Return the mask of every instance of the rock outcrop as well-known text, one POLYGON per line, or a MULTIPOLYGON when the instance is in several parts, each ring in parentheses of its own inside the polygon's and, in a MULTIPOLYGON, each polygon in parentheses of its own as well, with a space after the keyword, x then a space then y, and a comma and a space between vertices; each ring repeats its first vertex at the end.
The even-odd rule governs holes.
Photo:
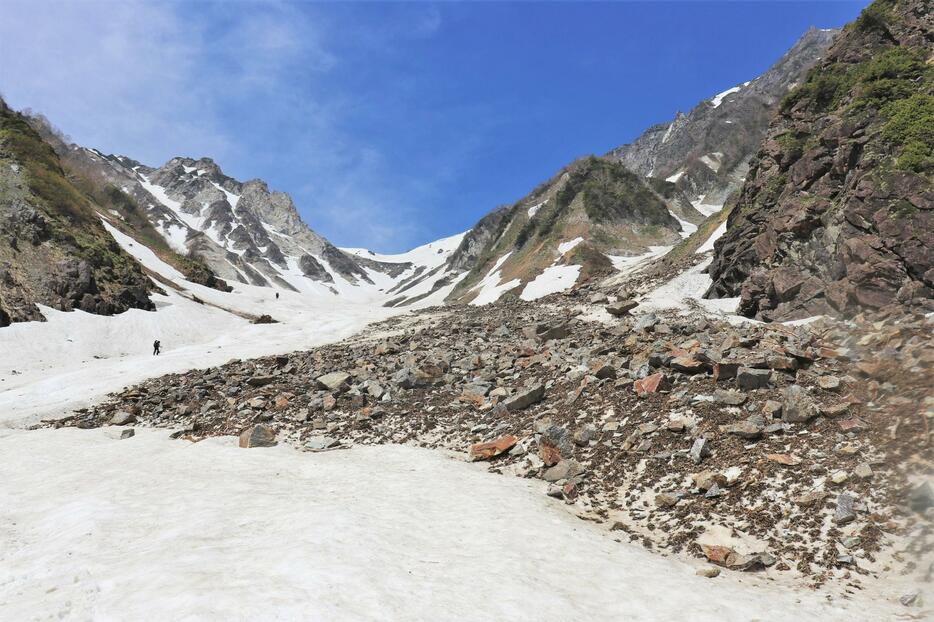
POLYGON ((68 178, 55 151, 29 124, 24 116, 10 109, 0 99, 0 327, 19 321, 43 320, 38 304, 65 311, 79 309, 90 313, 110 315, 132 308, 154 309, 147 295, 155 288, 132 257, 123 252, 101 223, 98 213, 100 206, 68 178))
POLYGON ((806 81, 784 99, 728 220, 727 233, 717 242, 710 273, 713 278, 710 297, 741 296, 741 313, 761 319, 785 319, 821 314, 852 315, 863 309, 877 309, 892 304, 920 304, 931 310, 934 284, 934 102, 934 15, 927 0, 876 0, 836 40, 827 56, 808 75, 806 81))

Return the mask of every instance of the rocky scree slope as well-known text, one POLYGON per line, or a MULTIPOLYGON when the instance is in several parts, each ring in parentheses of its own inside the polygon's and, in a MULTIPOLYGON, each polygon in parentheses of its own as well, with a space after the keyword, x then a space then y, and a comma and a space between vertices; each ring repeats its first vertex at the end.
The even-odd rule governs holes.
POLYGON ((0 327, 16 322, 44 319, 37 305, 44 305, 66 311, 76 309, 99 314, 114 314, 131 308, 154 309, 147 295, 156 288, 132 257, 122 251, 101 223, 98 212, 103 208, 68 177, 57 154, 30 125, 24 116, 12 110, 0 99, 0 327))
POLYGON ((710 273, 714 280, 709 296, 741 296, 741 313, 762 319, 794 318, 819 314, 852 315, 862 308, 881 308, 891 304, 919 304, 931 310, 934 281, 934 13, 928 0, 876 0, 836 40, 828 54, 784 101, 753 164, 736 206, 729 216, 727 233, 718 241, 710 273))
POLYGON ((694 204, 722 205, 730 194, 740 187, 748 169, 749 161, 759 147, 780 101, 788 91, 804 78, 807 72, 826 52, 838 30, 811 28, 784 55, 763 74, 700 103, 687 114, 678 113, 672 121, 653 126, 632 142, 612 150, 607 156, 624 164, 627 168, 644 176, 669 181, 694 204))
POLYGON ((412 329, 398 330, 396 321, 385 325, 380 339, 361 338, 305 352, 247 361, 155 379, 114 394, 110 401, 49 425, 89 427, 138 424, 171 428, 174 436, 195 439, 213 435, 241 435, 242 447, 259 447, 285 440, 315 451, 345 447, 355 443, 408 443, 459 450, 475 460, 487 460, 493 471, 548 481, 547 494, 570 505, 583 518, 606 524, 617 536, 661 551, 696 556, 726 568, 808 576, 816 585, 835 576, 858 588, 860 575, 877 575, 931 563, 934 492, 913 478, 932 475, 929 420, 933 417, 931 318, 904 315, 861 317, 849 325, 830 321, 799 327, 756 324, 740 326, 694 314, 625 315, 601 325, 580 319, 614 298, 602 292, 581 290, 575 295, 553 295, 536 304, 511 299, 480 309, 468 306, 430 312, 412 329))

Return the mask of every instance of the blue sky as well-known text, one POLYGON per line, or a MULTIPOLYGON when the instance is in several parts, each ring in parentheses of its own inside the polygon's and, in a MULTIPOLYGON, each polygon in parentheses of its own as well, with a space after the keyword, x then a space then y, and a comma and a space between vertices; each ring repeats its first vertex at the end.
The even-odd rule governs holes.
POLYGON ((229 175, 242 179, 258 177, 291 194, 308 224, 340 246, 366 246, 382 252, 397 251, 466 229, 490 209, 517 200, 577 156, 604 152, 720 91, 759 75, 809 27, 837 27, 853 19, 867 2, 743 2, 344 4, 261 2, 54 2, 6 0, 0 7, 0 91, 12 106, 43 112, 76 142, 157 165, 175 155, 212 156, 229 175))

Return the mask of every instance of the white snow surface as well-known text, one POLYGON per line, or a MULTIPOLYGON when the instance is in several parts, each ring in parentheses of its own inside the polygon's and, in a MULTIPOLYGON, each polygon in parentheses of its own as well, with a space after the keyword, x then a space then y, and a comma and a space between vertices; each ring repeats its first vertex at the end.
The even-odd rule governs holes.
POLYGON ((606 255, 611 262, 614 268, 618 271, 625 274, 631 272, 637 268, 646 264, 651 260, 662 256, 672 249, 672 246, 650 246, 648 251, 642 255, 632 256, 626 256, 606 255))
POLYGON ((722 161, 723 154, 719 152, 714 152, 701 156, 699 159, 709 168, 714 172, 718 172, 722 164, 721 159, 722 161))
POLYGON ((134 437, 119 441, 119 428, 0 430, 0 453, 4 458, 4 477, 0 479, 0 619, 135 620, 412 620, 534 620, 748 622, 821 622, 892 619, 891 596, 860 592, 845 601, 728 571, 715 580, 697 577, 691 565, 656 555, 635 545, 617 543, 597 527, 577 519, 543 494, 542 482, 488 474, 481 467, 449 459, 439 452, 404 446, 361 447, 326 453, 303 453, 282 445, 266 449, 239 449, 232 438, 213 438, 196 443, 169 440, 167 430, 138 429, 134 437))
POLYGON ((712 314, 729 315, 735 314, 739 303, 739 298, 709 299, 704 299, 703 296, 712 283, 710 276, 704 272, 711 263, 711 259, 707 259, 673 278, 641 298, 636 312, 644 313, 667 309, 690 310, 692 306, 700 307, 712 314))
POLYGON ((711 235, 695 252, 695 255, 714 250, 714 243, 725 233, 727 226, 725 221, 717 227, 711 235))
POLYGON ((534 205, 529 207, 527 211, 528 217, 531 218, 535 216, 535 215, 544 204, 548 200, 547 200, 534 205))
POLYGON ((684 175, 685 171, 681 170, 683 171, 679 171, 672 175, 666 178, 667 183, 668 182, 674 183, 676 182, 684 175))
POLYGON ((578 265, 554 265, 547 268, 533 280, 527 283, 520 295, 521 300, 532 301, 550 294, 564 291, 570 288, 576 283, 582 266, 578 265))
POLYGON ((682 219, 675 213, 669 209, 669 214, 677 220, 681 227, 681 231, 678 231, 682 238, 687 238, 696 231, 698 227, 694 224, 688 221, 682 219))
POLYGON ((715 108, 720 106, 724 99, 724 98, 733 93, 735 93, 741 90, 743 86, 736 86, 719 93, 713 97, 710 103, 715 108))
POLYGON ((559 243, 558 248, 558 252, 560 256, 562 256, 570 251, 574 248, 579 244, 584 241, 584 237, 578 237, 571 240, 559 243))
POLYGON ((341 250, 354 255, 382 262, 397 263, 403 263, 410 262, 417 266, 424 266, 429 269, 442 265, 453 252, 457 249, 467 232, 467 231, 414 248, 407 252, 396 254, 381 254, 362 248, 342 248, 341 250))
POLYGON ((505 283, 501 283, 501 277, 500 268, 511 255, 511 251, 500 257, 488 273, 471 291, 479 290, 478 294, 469 304, 477 306, 493 303, 505 292, 520 285, 521 281, 518 279, 513 279, 505 283))

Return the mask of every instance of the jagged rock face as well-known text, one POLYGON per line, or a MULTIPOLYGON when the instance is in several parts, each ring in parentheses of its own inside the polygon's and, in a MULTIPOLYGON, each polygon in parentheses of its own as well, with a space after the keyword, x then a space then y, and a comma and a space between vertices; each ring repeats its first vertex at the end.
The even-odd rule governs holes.
MULTIPOLYGON (((332 289, 335 274, 352 284, 372 282, 366 270, 353 258, 307 227, 288 194, 270 190, 263 180, 238 181, 226 175, 212 159, 173 158, 158 168, 151 168, 123 156, 104 155, 94 150, 66 144, 62 141, 57 147, 72 167, 93 179, 96 184, 116 187, 142 209, 150 226, 174 254, 191 259, 199 268, 181 270, 195 278, 207 271, 226 280, 294 290, 303 289, 302 279, 321 284, 325 292, 332 289), (308 259, 301 261, 306 256, 313 259, 319 269, 304 269, 312 265, 308 259)), ((367 268, 384 273, 396 272, 397 266, 371 261, 367 268)))
POLYGON ((577 282, 612 270, 610 255, 639 255, 651 246, 671 244, 680 239, 681 225, 671 211, 665 199, 640 177, 620 164, 605 158, 590 157, 573 163, 512 207, 499 209, 486 216, 462 241, 458 250, 449 258, 448 267, 470 267, 470 272, 457 285, 448 300, 479 303, 494 294, 483 294, 484 289, 492 291, 501 285, 505 288, 495 294, 494 300, 507 290, 531 300, 536 292, 552 291, 554 279, 564 280, 561 289, 567 289, 577 282), (523 287, 540 278, 540 282, 527 292, 523 287))
POLYGON ((748 162, 764 136, 770 119, 778 103, 791 87, 803 78, 809 68, 825 53, 837 31, 812 28, 778 61, 765 73, 751 81, 702 102, 686 115, 679 112, 672 121, 651 127, 634 141, 611 151, 607 156, 625 164, 629 169, 642 175, 671 181, 692 200, 714 205, 722 205, 730 194, 741 185, 748 169, 748 162))
POLYGON ((153 309, 147 294, 155 288, 133 259, 121 250, 97 218, 98 206, 66 177, 56 152, 29 124, 26 118, 10 109, 0 99, 0 327, 19 321, 43 320, 38 304, 66 311, 77 309, 98 314, 113 314, 132 308, 153 309))
POLYGON ((710 272, 714 281, 709 296, 741 296, 740 312, 752 318, 781 319, 823 314, 852 315, 862 309, 917 302, 931 307, 934 279, 934 160, 932 128, 934 124, 934 68, 931 63, 934 46, 934 19, 925 0, 877 1, 840 35, 827 56, 784 101, 751 168, 749 178, 730 217, 726 234, 717 242, 710 272))

